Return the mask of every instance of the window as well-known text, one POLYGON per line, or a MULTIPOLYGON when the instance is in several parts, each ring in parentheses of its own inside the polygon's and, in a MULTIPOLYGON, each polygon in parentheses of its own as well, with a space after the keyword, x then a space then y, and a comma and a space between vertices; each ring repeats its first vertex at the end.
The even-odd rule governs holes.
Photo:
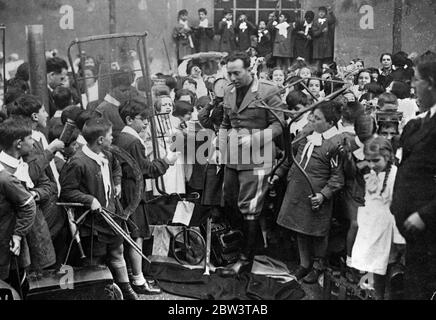
POLYGON ((241 13, 247 14, 248 20, 256 24, 261 20, 267 20, 269 13, 270 13, 276 10, 286 12, 291 16, 291 21, 294 21, 302 17, 301 5, 299 0, 215 0, 215 13, 214 15, 216 28, 222 19, 224 10, 231 10, 233 13, 233 18, 235 22, 241 13))

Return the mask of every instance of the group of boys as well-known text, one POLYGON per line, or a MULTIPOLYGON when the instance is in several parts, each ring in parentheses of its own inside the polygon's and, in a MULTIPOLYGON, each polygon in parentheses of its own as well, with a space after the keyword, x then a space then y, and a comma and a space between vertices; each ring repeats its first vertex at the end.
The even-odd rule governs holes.
MULTIPOLYGON (((140 190, 142 194, 139 206, 131 217, 133 224, 127 224, 120 218, 121 212, 130 202, 136 181, 130 165, 119 160, 111 151, 112 138, 112 122, 105 118, 75 106, 64 108, 61 119, 51 119, 49 131, 50 145, 42 132, 46 131, 48 115, 43 104, 34 96, 26 94, 18 98, 9 109, 9 117, 0 124, 0 279, 12 283, 14 277, 15 261, 19 261, 19 270, 30 268, 37 271, 47 268, 60 267, 65 257, 65 245, 68 234, 66 227, 66 215, 56 203, 60 201, 68 203, 81 203, 89 211, 80 227, 80 234, 86 258, 81 261, 81 265, 107 264, 125 299, 137 300, 139 294, 156 294, 162 292, 154 281, 144 277, 142 256, 132 249, 124 256, 123 238, 111 228, 100 213, 102 209, 111 214, 115 222, 123 227, 127 227, 133 239, 141 249, 148 230, 137 231, 132 225, 145 216, 145 190, 140 190), (67 118, 76 122, 78 128, 74 132, 72 142, 66 145, 59 138, 67 118), (129 276, 126 259, 131 269, 129 276)), ((149 116, 145 98, 135 96, 119 105, 119 116, 125 126, 117 136, 115 143, 133 158, 145 179, 161 176, 177 160, 177 153, 168 154, 162 159, 149 160, 146 155, 146 146, 139 134, 147 129, 149 116)))

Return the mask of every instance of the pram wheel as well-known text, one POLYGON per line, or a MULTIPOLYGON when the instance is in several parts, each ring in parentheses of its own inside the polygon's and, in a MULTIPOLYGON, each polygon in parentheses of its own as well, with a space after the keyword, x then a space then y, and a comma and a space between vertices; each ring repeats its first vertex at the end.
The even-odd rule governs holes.
POLYGON ((199 232, 194 229, 190 228, 184 228, 183 230, 176 234, 172 243, 172 250, 174 257, 180 264, 185 265, 185 264, 192 265, 198 265, 202 262, 205 257, 205 241, 203 237, 199 232))

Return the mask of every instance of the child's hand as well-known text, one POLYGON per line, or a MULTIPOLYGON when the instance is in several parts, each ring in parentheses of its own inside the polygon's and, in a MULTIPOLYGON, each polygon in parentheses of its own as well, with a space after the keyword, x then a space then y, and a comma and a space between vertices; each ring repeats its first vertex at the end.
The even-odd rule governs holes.
POLYGON ((102 207, 98 200, 95 197, 93 201, 92 200, 91 209, 93 211, 101 211, 102 207))
POLYGON ((274 175, 274 176, 269 178, 269 184, 274 185, 280 180, 279 176, 278 175, 274 175))
POLYGON ((15 256, 19 256, 20 255, 21 245, 21 237, 16 235, 13 235, 11 240, 10 243, 10 250, 15 256))
POLYGON ((167 150, 167 154, 164 160, 165 160, 167 164, 172 165, 174 165, 176 162, 180 153, 181 152, 173 152, 169 150, 167 150))
POLYGON ((309 197, 311 201, 312 207, 314 210, 318 210, 320 208, 324 201, 325 200, 323 195, 320 193, 318 193, 314 196, 309 196, 309 197))
POLYGON ((58 151, 63 150, 65 147, 65 143, 62 141, 58 139, 55 139, 55 140, 51 142, 47 149, 54 154, 55 153, 58 151))

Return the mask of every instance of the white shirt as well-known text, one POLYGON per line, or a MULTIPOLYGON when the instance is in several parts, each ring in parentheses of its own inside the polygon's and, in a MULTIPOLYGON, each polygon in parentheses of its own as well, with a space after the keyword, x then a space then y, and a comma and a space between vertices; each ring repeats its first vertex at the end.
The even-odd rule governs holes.
POLYGON ((315 132, 311 135, 307 137, 307 143, 304 148, 303 151, 300 162, 301 165, 306 155, 307 156, 307 160, 304 166, 305 170, 307 166, 308 165, 311 158, 311 156, 315 147, 320 147, 322 144, 324 140, 328 140, 337 135, 341 133, 339 131, 334 125, 332 128, 321 134, 316 132, 315 132))
POLYGON ((13 174, 18 180, 25 183, 27 188, 30 189, 34 188, 34 186, 33 182, 30 177, 28 169, 29 169, 28 164, 24 162, 22 158, 18 159, 14 158, 3 151, 0 154, 0 162, 16 170, 13 174))
POLYGON ((105 192, 106 208, 109 204, 109 198, 112 192, 112 187, 110 175, 109 162, 107 158, 105 157, 103 153, 101 153, 97 154, 90 149, 86 144, 82 149, 83 153, 88 157, 96 162, 100 167, 102 175, 103 183, 105 192))
MULTIPOLYGON (((49 145, 45 136, 45 135, 38 131, 32 130, 32 137, 35 141, 40 142, 42 143, 44 150, 47 150, 49 145)), ((56 167, 54 160, 52 160, 49 165, 52 171, 58 190, 58 196, 60 195, 61 187, 59 181, 59 173, 56 167)))

